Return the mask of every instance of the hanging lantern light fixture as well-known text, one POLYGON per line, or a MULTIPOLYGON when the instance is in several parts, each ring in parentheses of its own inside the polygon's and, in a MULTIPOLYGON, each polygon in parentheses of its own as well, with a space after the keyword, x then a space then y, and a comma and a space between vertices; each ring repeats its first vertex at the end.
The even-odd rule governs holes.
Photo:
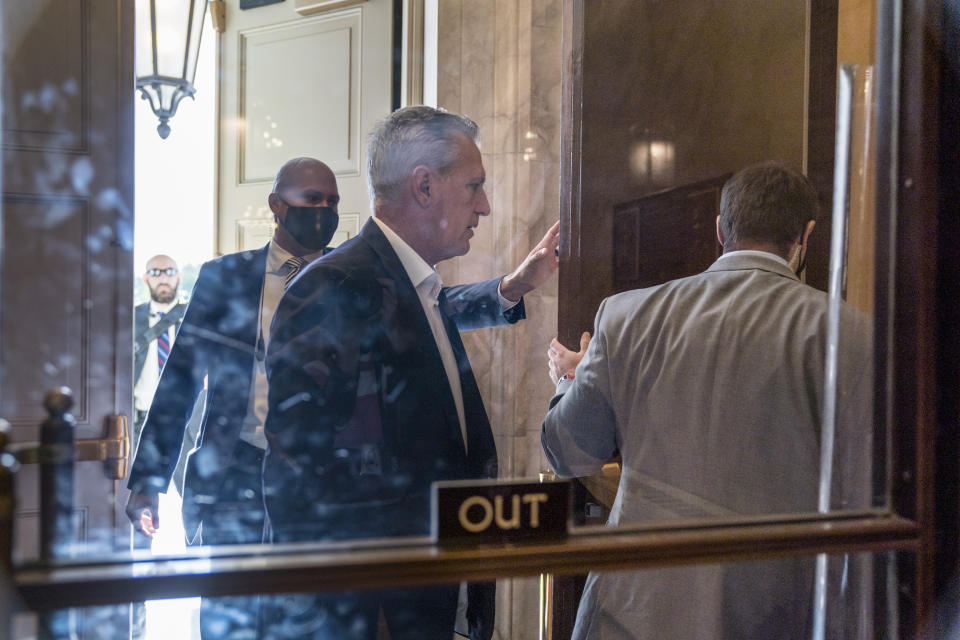
POLYGON ((135 84, 143 99, 149 101, 151 108, 160 121, 157 130, 161 138, 166 139, 170 132, 169 120, 173 117, 181 100, 188 96, 192 98, 195 92, 193 84, 197 65, 203 23, 207 0, 136 0, 136 23, 136 77, 135 84))

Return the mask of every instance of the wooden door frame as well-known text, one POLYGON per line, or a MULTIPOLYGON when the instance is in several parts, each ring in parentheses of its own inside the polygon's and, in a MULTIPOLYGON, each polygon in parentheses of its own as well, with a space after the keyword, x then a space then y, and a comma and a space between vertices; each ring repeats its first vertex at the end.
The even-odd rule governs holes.
POLYGON ((942 65, 944 26, 944 20, 958 21, 943 0, 919 0, 896 7, 886 2, 880 15, 878 45, 878 86, 880 105, 895 104, 891 98, 899 95, 899 108, 879 115, 877 131, 898 131, 896 138, 879 136, 878 158, 891 164, 878 166, 877 229, 891 229, 894 241, 877 254, 877 289, 888 287, 897 293, 892 310, 878 314, 878 342, 882 331, 890 337, 891 352, 885 356, 893 375, 888 378, 890 403, 882 408, 889 416, 895 437, 891 443, 891 501, 895 512, 918 523, 921 543, 915 553, 899 553, 900 632, 902 637, 932 637, 935 625, 935 603, 957 571, 958 518, 956 497, 958 440, 955 409, 958 372, 949 354, 957 355, 955 328, 945 328, 944 321, 958 314, 958 300, 951 296, 950 282, 956 280, 956 247, 947 243, 957 236, 957 176, 948 176, 950 149, 956 154, 958 134, 939 121, 948 93, 941 94, 941 81, 956 95, 956 81, 942 65), (938 427, 938 408, 945 421, 938 427), (899 43, 891 35, 900 33, 899 43))

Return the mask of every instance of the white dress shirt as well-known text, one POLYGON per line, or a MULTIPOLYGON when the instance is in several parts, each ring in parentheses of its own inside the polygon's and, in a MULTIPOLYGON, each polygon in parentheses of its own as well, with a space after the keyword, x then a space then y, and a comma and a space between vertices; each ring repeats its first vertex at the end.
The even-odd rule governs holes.
MULTIPOLYGON (((421 257, 397 234, 383 222, 374 215, 373 220, 383 232, 391 246, 399 258, 406 273, 417 292, 422 307, 429 323, 442 360, 446 375, 456 407, 465 449, 467 452, 467 438, 464 407, 459 371, 449 338, 446 332, 438 306, 438 297, 443 284, 438 272, 421 257)), ((466 617, 467 600, 466 591, 466 583, 461 583, 458 601, 458 608, 455 629, 467 630, 466 617)), ((501 311, 506 311, 518 304, 503 297, 498 286, 498 295, 501 311)), ((454 634, 454 639, 465 636, 454 634)))
MULTIPOLYGON (((284 282, 287 271, 283 264, 294 256, 271 240, 268 250, 258 316, 256 355, 253 365, 247 412, 239 435, 240 439, 260 449, 266 450, 267 443, 264 433, 264 425, 267 413, 268 391, 264 356, 266 352, 270 326, 278 304, 285 290, 284 282)), ((313 260, 321 256, 322 251, 304 257, 308 264, 313 260)))
POLYGON ((719 260, 739 256, 749 256, 771 258, 777 261, 785 266, 789 266, 788 261, 781 256, 770 252, 755 250, 737 250, 724 253, 717 259, 719 260))

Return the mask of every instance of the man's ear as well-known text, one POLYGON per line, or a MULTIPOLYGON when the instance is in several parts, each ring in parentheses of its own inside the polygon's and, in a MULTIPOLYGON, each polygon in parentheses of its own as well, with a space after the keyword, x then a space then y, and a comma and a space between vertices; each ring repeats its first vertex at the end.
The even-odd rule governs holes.
POLYGON ((419 164, 413 171, 411 175, 411 181, 413 197, 423 208, 431 204, 433 192, 432 188, 433 174, 431 170, 427 167, 419 164))
POLYGON ((268 203, 270 210, 274 213, 274 217, 275 221, 278 221, 278 216, 280 212, 280 208, 282 203, 280 198, 277 193, 270 193, 268 197, 268 203))
POLYGON ((149 287, 148 277, 146 273, 145 273, 141 275, 143 282, 149 287))
POLYGON ((807 245, 809 237, 813 230, 815 225, 816 220, 810 220, 807 224, 801 241, 801 245, 805 247, 807 245))
POLYGON ((719 214, 716 218, 716 235, 718 243, 722 246, 724 241, 720 223, 720 218, 719 214))

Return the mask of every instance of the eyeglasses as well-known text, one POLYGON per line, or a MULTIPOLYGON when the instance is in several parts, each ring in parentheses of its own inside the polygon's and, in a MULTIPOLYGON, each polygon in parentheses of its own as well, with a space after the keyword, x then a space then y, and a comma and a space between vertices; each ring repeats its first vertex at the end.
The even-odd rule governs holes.
POLYGON ((151 268, 146 270, 146 275, 153 277, 157 277, 161 275, 165 275, 171 277, 178 273, 178 269, 173 267, 169 267, 164 269, 151 268))

